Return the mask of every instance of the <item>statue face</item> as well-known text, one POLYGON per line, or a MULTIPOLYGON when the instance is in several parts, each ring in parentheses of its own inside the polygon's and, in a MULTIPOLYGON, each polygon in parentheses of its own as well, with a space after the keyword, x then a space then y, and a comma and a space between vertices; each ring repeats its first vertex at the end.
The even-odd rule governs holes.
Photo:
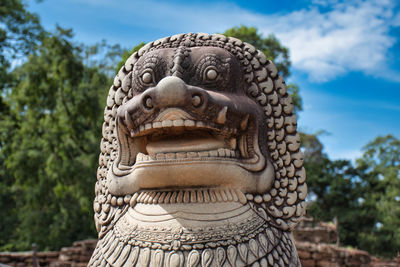
POLYGON ((244 266, 261 265, 298 266, 299 262, 289 230, 296 224, 305 211, 304 199, 307 193, 299 136, 296 131, 297 125, 292 103, 284 82, 271 61, 267 60, 262 52, 239 40, 219 35, 197 34, 181 34, 151 42, 130 57, 115 78, 107 99, 94 204, 96 226, 99 233, 99 242, 88 266, 199 266, 244 266))
POLYGON ((114 163, 107 176, 110 192, 116 195, 132 194, 141 190, 175 188, 209 188, 220 187, 238 189, 245 193, 250 192, 262 193, 270 188, 274 177, 273 167, 265 148, 265 140, 259 136, 266 136, 265 116, 261 107, 246 95, 247 86, 244 79, 240 64, 233 55, 224 49, 217 47, 195 47, 182 49, 166 48, 152 51, 145 54, 134 64, 131 85, 133 97, 117 109, 117 131, 120 144, 119 157, 114 163))

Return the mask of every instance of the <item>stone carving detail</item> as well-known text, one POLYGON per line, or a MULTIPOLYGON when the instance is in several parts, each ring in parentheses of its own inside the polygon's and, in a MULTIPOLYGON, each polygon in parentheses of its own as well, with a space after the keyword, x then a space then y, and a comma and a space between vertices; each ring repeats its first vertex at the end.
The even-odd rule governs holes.
POLYGON ((247 43, 220 35, 196 34, 191 33, 167 37, 148 44, 130 56, 115 78, 110 89, 104 114, 103 135, 94 199, 95 223, 100 237, 88 266, 300 266, 291 231, 305 212, 306 183, 296 117, 293 113, 293 103, 287 92, 285 83, 273 64, 263 53, 247 43))

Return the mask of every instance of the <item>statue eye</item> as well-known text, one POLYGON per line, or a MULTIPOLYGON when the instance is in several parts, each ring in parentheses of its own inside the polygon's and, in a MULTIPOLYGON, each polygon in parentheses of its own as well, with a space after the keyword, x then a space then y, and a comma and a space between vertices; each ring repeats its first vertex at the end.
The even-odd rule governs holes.
POLYGON ((151 71, 146 71, 141 75, 141 79, 144 84, 148 85, 152 83, 153 83, 153 75, 151 71))
POLYGON ((211 81, 215 80, 217 78, 218 74, 218 73, 214 68, 210 68, 206 70, 206 78, 211 81))

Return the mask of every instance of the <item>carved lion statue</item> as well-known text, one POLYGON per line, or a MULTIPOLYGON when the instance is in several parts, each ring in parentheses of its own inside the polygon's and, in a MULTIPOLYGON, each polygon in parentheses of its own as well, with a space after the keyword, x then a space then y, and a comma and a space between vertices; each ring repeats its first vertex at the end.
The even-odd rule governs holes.
POLYGON ((307 189, 296 119, 291 98, 287 93, 284 81, 271 61, 267 60, 264 54, 249 44, 217 34, 189 33, 164 38, 148 44, 130 56, 115 78, 110 89, 104 114, 103 135, 94 200, 95 222, 99 235, 98 243, 88 266, 167 266, 171 267, 190 266, 300 266, 291 231, 304 213, 307 189))

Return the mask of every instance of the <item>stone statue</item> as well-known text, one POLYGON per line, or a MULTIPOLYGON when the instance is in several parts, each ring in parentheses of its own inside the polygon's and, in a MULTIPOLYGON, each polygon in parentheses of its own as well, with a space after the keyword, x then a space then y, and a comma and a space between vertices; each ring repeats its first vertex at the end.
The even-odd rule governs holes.
POLYGON ((271 61, 267 60, 264 54, 247 43, 220 35, 196 34, 190 33, 164 38, 150 43, 131 55, 117 75, 109 92, 105 111, 94 206, 96 227, 99 233, 98 243, 88 266, 164 266, 173 267, 190 266, 301 266, 290 231, 304 214, 307 189, 296 119, 291 98, 287 93, 285 84, 271 61))

